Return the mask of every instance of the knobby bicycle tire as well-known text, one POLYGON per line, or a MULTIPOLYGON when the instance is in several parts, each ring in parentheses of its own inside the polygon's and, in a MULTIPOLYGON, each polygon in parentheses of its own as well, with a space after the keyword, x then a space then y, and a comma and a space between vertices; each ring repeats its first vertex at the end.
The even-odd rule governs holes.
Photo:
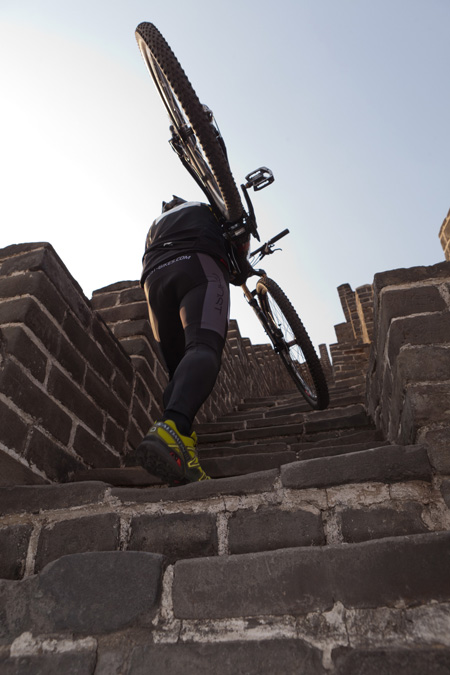
MULTIPOLYGON (((158 29, 152 23, 142 22, 136 29, 136 39, 152 78, 172 120, 176 127, 176 113, 164 93, 167 84, 171 91, 173 104, 179 103, 190 125, 188 132, 179 134, 180 140, 191 159, 193 150, 189 145, 188 134, 192 130, 202 149, 203 171, 194 170, 197 180, 205 193, 215 204, 227 221, 237 221, 242 215, 244 211, 239 193, 223 149, 218 139, 211 121, 174 53, 158 29), (212 172, 212 176, 222 199, 222 204, 208 186, 208 171, 212 172)), ((194 162, 199 159, 201 155, 196 155, 194 162)))
POLYGON ((325 409, 329 402, 329 395, 327 383, 318 357, 308 334, 294 308, 285 294, 275 281, 265 276, 258 280, 256 290, 260 306, 268 321, 270 330, 275 335, 275 348, 299 390, 311 407, 315 409, 325 409))

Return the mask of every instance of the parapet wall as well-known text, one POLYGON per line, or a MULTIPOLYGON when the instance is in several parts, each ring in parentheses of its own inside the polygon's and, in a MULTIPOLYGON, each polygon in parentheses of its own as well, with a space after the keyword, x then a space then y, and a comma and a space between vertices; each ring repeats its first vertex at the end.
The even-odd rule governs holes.
POLYGON ((371 285, 367 284, 360 287, 353 291, 349 284, 343 284, 337 288, 346 321, 335 326, 337 342, 330 345, 330 352, 332 357, 334 386, 338 389, 344 389, 365 395, 366 377, 373 331, 373 290, 371 285))
MULTIPOLYGON (((152 421, 161 413, 161 396, 166 377, 151 335, 143 292, 136 281, 116 284, 95 293, 91 304, 52 247, 45 242, 10 246, 0 252, 0 484, 59 482, 69 480, 74 473, 87 467, 120 466, 126 453, 137 445, 152 421)), ((201 421, 206 421, 230 409, 245 397, 270 395, 294 386, 268 345, 255 346, 240 336, 238 328, 234 323, 224 353, 223 368, 214 392, 198 416, 201 421)))
POLYGON ((426 445, 435 469, 440 474, 450 474, 450 262, 443 262, 433 266, 394 270, 375 275, 374 282, 374 333, 367 387, 367 401, 369 413, 389 441, 406 445, 420 443, 426 445))

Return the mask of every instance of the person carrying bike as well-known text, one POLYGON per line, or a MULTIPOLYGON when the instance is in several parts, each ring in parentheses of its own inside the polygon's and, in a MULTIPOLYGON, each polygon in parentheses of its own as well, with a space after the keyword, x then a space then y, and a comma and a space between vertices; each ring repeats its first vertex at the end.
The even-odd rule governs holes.
POLYGON ((242 285, 252 269, 247 260, 249 245, 249 234, 241 232, 231 246, 210 206, 199 202, 188 202, 174 195, 170 203, 163 202, 162 214, 153 222, 147 236, 141 283, 145 290, 152 331, 159 346, 168 371, 169 382, 163 394, 163 412, 161 421, 155 422, 136 449, 136 459, 146 470, 172 485, 209 479, 199 464, 197 449, 197 438, 192 426, 196 414, 211 392, 220 370, 222 353, 228 328, 229 308, 229 284, 242 285), (235 267, 231 263, 232 250, 241 272, 230 273, 235 267))

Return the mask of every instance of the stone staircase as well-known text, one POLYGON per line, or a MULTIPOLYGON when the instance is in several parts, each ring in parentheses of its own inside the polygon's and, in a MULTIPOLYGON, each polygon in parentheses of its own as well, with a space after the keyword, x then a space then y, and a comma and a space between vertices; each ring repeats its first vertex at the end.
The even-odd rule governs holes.
POLYGON ((247 399, 227 415, 198 426, 201 463, 215 480, 168 489, 158 479, 135 467, 90 470, 71 483, 0 488, 0 547, 7 552, 0 560, 0 674, 71 673, 78 675, 276 674, 335 675, 442 675, 450 673, 450 482, 435 477, 425 447, 387 444, 375 429, 359 396, 335 387, 329 410, 310 412, 299 395, 288 391, 275 398, 247 399))

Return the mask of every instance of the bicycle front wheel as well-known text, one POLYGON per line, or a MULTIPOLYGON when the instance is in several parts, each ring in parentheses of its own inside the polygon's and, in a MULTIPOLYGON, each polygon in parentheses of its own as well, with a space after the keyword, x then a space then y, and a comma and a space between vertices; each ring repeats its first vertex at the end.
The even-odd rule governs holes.
POLYGON ((229 166, 223 141, 218 130, 213 124, 211 111, 201 104, 190 82, 172 50, 162 35, 152 23, 144 22, 137 27, 135 33, 139 48, 172 122, 172 130, 176 138, 176 149, 213 206, 217 208, 225 220, 232 222, 238 220, 244 212, 239 193, 229 166))
POLYGON ((258 280, 256 288, 259 304, 267 320, 269 329, 272 336, 275 350, 280 356, 295 384, 310 406, 315 409, 325 409, 329 402, 329 394, 326 379, 313 345, 302 323, 290 301, 279 286, 271 279, 265 276, 258 280))

